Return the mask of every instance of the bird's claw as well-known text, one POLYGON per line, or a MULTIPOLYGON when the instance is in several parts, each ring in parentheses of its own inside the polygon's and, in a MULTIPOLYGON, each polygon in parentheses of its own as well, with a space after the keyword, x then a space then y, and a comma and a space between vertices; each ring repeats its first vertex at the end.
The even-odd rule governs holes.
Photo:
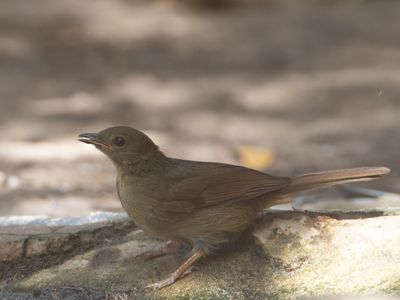
POLYGON ((176 277, 173 275, 170 277, 164 280, 157 282, 153 284, 147 285, 146 288, 149 288, 155 290, 160 289, 173 284, 174 283, 180 278, 182 278, 187 275, 191 273, 199 270, 199 268, 195 266, 191 266, 188 270, 186 270, 183 274, 178 277, 176 277))
POLYGON ((153 284, 148 285, 145 287, 151 289, 155 290, 160 289, 164 287, 168 286, 172 284, 176 281, 176 279, 172 277, 171 277, 164 280, 157 282, 153 284))

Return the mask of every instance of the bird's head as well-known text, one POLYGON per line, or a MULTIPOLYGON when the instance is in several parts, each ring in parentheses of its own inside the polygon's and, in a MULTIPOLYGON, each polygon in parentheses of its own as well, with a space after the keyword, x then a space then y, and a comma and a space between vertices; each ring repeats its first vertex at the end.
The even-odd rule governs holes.
POLYGON ((157 145, 146 135, 141 131, 125 126, 114 127, 108 128, 97 133, 86 133, 80 134, 78 140, 85 143, 94 145, 98 149, 110 158, 117 167, 122 167, 127 164, 131 164, 136 162, 155 153, 161 153, 158 149, 157 145))

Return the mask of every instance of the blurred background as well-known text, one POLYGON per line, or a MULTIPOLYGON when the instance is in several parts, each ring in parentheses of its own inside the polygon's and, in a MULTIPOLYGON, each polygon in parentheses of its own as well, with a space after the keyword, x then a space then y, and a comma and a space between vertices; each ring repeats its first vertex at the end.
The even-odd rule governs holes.
POLYGON ((115 174, 112 164, 94 148, 77 142, 77 134, 84 132, 95 132, 113 125, 127 125, 146 131, 167 155, 188 159, 250 165, 264 169, 271 173, 284 176, 327 169, 372 165, 384 165, 392 168, 392 174, 382 180, 368 183, 368 187, 400 193, 399 171, 400 151, 400 2, 387 0, 305 1, 253 1, 228 0, 200 1, 69 0, 61 1, 43 0, 27 1, 0 1, 0 216, 17 215, 80 216, 97 210, 122 211, 115 190, 115 174))

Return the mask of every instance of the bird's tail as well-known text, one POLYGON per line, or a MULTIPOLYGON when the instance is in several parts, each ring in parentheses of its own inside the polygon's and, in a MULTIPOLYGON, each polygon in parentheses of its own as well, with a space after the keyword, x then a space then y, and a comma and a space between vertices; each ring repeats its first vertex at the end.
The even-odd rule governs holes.
POLYGON ((291 182, 284 190, 284 194, 290 195, 296 193, 311 190, 321 189, 336 185, 350 182, 371 180, 379 178, 390 172, 390 169, 383 167, 363 167, 359 168, 355 168, 326 171, 315 173, 306 174, 294 177, 291 182))

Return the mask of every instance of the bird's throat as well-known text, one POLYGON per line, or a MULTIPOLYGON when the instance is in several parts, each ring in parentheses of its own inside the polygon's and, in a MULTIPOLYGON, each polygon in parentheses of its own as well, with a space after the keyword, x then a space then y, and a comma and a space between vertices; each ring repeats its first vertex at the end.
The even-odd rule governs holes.
POLYGON ((117 163, 114 162, 117 168, 119 174, 124 175, 128 175, 132 176, 142 177, 146 176, 150 174, 158 174, 164 171, 167 159, 162 152, 156 151, 158 152, 150 153, 137 157, 133 158, 128 156, 127 159, 123 159, 117 163))

